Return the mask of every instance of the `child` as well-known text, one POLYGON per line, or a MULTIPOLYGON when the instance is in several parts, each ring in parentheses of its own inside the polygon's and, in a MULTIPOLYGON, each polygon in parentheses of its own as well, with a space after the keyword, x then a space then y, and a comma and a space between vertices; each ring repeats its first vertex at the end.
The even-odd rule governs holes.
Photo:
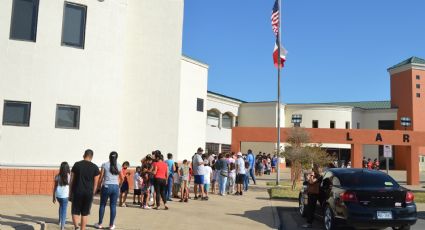
POLYGON ((183 161, 183 165, 180 166, 179 170, 179 174, 181 178, 181 197, 180 202, 188 202, 189 196, 189 190, 190 172, 190 168, 188 164, 188 162, 186 159, 183 161))
POLYGON ((180 190, 181 183, 180 178, 178 171, 178 163, 176 162, 174 162, 175 168, 175 170, 173 174, 173 192, 172 194, 173 198, 179 198, 178 195, 178 194, 180 190))
POLYGON ((130 172, 127 171, 127 170, 130 165, 128 161, 126 161, 122 164, 122 168, 121 172, 123 179, 124 177, 123 182, 121 186, 120 193, 119 207, 126 207, 126 201, 129 190, 128 177, 130 176, 130 172))
POLYGON ((139 165, 137 168, 136 166, 136 171, 134 174, 134 178, 133 176, 134 182, 134 189, 133 204, 136 204, 140 205, 141 203, 140 199, 141 195, 141 187, 143 180, 141 177, 141 168, 139 165), (138 201, 137 204, 136 202, 136 196, 138 201))
POLYGON ((151 209, 151 208, 148 203, 149 203, 149 194, 150 186, 149 177, 149 173, 145 171, 145 172, 142 171, 141 175, 142 183, 140 187, 141 191, 141 200, 140 207, 144 209, 151 209))
POLYGON ((209 161, 208 160, 204 160, 204 191, 206 195, 204 199, 204 200, 208 200, 208 194, 210 187, 212 173, 212 169, 209 165, 209 161))
POLYGON ((215 168, 215 161, 217 160, 213 160, 212 163, 212 175, 211 188, 211 192, 212 194, 216 194, 216 184, 218 176, 217 174, 218 174, 216 169, 215 168))
POLYGON ((236 177, 236 167, 235 163, 230 163, 230 169, 229 173, 228 182, 229 187, 227 191, 228 191, 228 194, 233 194, 234 192, 235 183, 236 177))
POLYGON ((55 182, 53 193, 53 203, 56 203, 56 199, 58 201, 59 205, 59 215, 60 229, 63 230, 65 229, 66 218, 68 199, 69 193, 70 171, 70 170, 69 166, 67 162, 62 162, 60 166, 59 174, 55 176, 54 180, 55 182))

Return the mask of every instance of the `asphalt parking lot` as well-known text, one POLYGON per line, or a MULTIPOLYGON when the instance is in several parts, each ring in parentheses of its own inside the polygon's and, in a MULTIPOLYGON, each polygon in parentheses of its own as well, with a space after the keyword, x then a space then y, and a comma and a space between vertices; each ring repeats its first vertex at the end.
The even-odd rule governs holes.
MULTIPOLYGON (((277 207, 277 209, 281 224, 281 226, 280 230, 300 230, 305 228, 300 227, 305 223, 305 219, 301 217, 296 206, 296 202, 290 202, 294 204, 286 205, 291 207, 277 207)), ((410 229, 414 230, 424 230, 425 228, 425 211, 418 211, 418 220, 416 224, 410 229)), ((313 224, 313 228, 312 229, 316 230, 320 230, 324 229, 322 225, 322 221, 317 218, 316 218, 313 224)), ((392 228, 386 228, 389 230, 392 228)))

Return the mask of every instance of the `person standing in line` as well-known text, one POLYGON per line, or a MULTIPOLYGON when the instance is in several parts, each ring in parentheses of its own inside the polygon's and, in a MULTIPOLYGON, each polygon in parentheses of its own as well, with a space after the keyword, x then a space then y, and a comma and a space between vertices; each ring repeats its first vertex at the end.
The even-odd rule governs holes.
POLYGON ((322 178, 320 174, 319 169, 317 165, 314 165, 314 166, 311 173, 307 176, 307 188, 308 202, 306 212, 307 223, 302 226, 304 228, 312 228, 312 224, 314 219, 314 215, 317 202, 319 198, 320 190, 320 184, 322 180, 322 178))
POLYGON ((229 168, 227 160, 225 159, 223 154, 221 153, 218 155, 218 159, 215 165, 215 167, 219 176, 219 195, 224 196, 226 192, 226 187, 227 181, 229 174, 229 168))
POLYGON ((160 203, 161 197, 164 204, 164 209, 168 211, 168 208, 166 204, 167 202, 165 194, 166 193, 168 177, 169 173, 168 172, 168 168, 167 164, 163 161, 164 159, 162 154, 158 154, 160 155, 157 155, 157 162, 153 162, 153 171, 154 177, 155 179, 154 184, 156 195, 156 205, 155 209, 159 210, 160 205, 160 203))
POLYGON ((200 197, 203 201, 205 199, 204 196, 204 174, 203 176, 204 168, 204 161, 202 160, 202 156, 203 150, 200 146, 197 150, 196 154, 194 156, 192 161, 194 178, 194 193, 195 197, 193 198, 196 200, 200 197), (199 197, 198 196, 198 188, 200 193, 199 197))
POLYGON ((188 164, 188 161, 185 159, 179 169, 178 172, 181 179, 181 197, 180 202, 188 202, 189 194, 189 182, 190 172, 190 168, 188 164))
POLYGON ((277 164, 278 159, 276 155, 273 155, 271 162, 272 173, 273 173, 277 172, 276 167, 277 165, 278 167, 278 162, 277 164))
MULTIPOLYGON (((252 179, 254 183, 254 185, 256 185, 255 170, 255 158, 254 154, 253 154, 251 149, 249 149, 247 155, 247 160, 249 164, 249 175, 252 179)), ((248 181, 249 183, 249 178, 248 181)))
POLYGON ((72 202, 72 207, 71 209, 73 222, 75 229, 85 230, 93 199, 96 191, 100 173, 98 166, 91 162, 93 158, 93 151, 89 149, 85 151, 83 156, 84 160, 75 163, 71 171, 70 193, 69 197, 72 202), (81 222, 79 227, 78 224, 81 215, 81 222))
POLYGON ((120 207, 126 207, 126 200, 128 195, 129 189, 129 185, 128 181, 129 179, 130 173, 128 170, 128 168, 130 165, 128 161, 125 161, 122 165, 121 172, 123 180, 123 181, 120 187, 119 204, 120 207))
POLYGON ((173 174, 173 182, 172 197, 175 198, 179 198, 178 193, 179 195, 181 184, 181 179, 178 170, 179 170, 179 166, 177 162, 174 163, 175 167, 174 166, 175 170, 173 174))
POLYGON ((228 189, 227 194, 234 194, 235 190, 236 171, 236 168, 235 163, 230 163, 229 166, 229 175, 227 179, 228 181, 229 187, 229 191, 228 189))
POLYGON ((168 179, 167 184, 166 197, 167 201, 172 201, 171 196, 172 198, 173 182, 173 175, 176 170, 173 158, 173 154, 169 153, 167 155, 167 160, 164 162, 167 164, 168 170, 168 179))
POLYGON ((242 153, 240 152, 237 153, 236 168, 236 173, 237 171, 236 180, 236 184, 237 190, 235 194, 236 195, 243 195, 242 191, 245 178, 246 171, 245 168, 245 163, 242 157, 242 153))
POLYGON ((66 215, 69 196, 70 170, 70 168, 67 162, 62 162, 60 166, 59 174, 55 176, 54 180, 55 182, 54 188, 53 191, 53 203, 56 203, 57 200, 59 204, 59 214, 60 230, 64 230, 66 221, 66 215))
POLYGON ((143 180, 141 176, 141 166, 137 166, 133 178, 134 193, 133 198, 133 204, 141 205, 141 188, 143 180), (138 202, 136 204, 136 197, 138 202))
POLYGON ((210 188, 212 173, 212 169, 209 165, 209 161, 208 160, 204 160, 204 174, 203 172, 204 178, 204 184, 205 200, 208 200, 208 193, 210 188))
POLYGON ((110 202, 110 216, 109 229, 115 229, 115 223, 117 200, 118 200, 120 183, 123 181, 123 177, 121 173, 120 174, 121 169, 120 165, 117 163, 118 153, 114 151, 109 154, 109 161, 102 164, 101 169, 99 181, 99 186, 101 189, 101 193, 99 211, 99 221, 94 225, 98 229, 103 229, 102 224, 106 206, 108 198, 110 202))

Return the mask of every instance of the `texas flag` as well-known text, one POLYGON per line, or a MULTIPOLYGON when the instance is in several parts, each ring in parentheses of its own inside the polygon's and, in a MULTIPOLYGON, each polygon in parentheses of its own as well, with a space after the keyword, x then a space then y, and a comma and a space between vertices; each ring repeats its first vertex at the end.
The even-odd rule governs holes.
MULTIPOLYGON (((278 66, 279 48, 279 41, 277 38, 276 40, 273 53, 273 58, 275 67, 277 68, 278 66)), ((280 48, 280 59, 281 63, 280 64, 280 68, 282 68, 284 67, 284 63, 286 60, 287 51, 282 45, 280 48)))

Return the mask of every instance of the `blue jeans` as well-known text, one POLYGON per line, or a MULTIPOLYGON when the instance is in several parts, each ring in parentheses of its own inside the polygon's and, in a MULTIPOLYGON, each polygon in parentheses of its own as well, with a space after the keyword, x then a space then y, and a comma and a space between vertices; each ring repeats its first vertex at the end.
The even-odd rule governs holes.
POLYGON ((243 187, 244 191, 248 191, 249 179, 249 175, 245 175, 243 183, 243 187))
POLYGON ((59 215, 60 225, 61 229, 64 228, 66 221, 67 208, 68 202, 68 198, 56 198, 59 204, 59 215))
POLYGON ((250 175, 253 181, 255 185, 256 184, 255 171, 254 166, 252 166, 249 170, 249 175, 247 175, 248 181, 249 184, 249 177, 250 175))
POLYGON ((110 199, 110 222, 109 226, 113 226, 116 215, 116 210, 117 200, 119 195, 120 189, 119 191, 119 186, 114 184, 109 184, 107 185, 103 185, 101 192, 100 206, 99 209, 99 225, 101 225, 102 224, 105 211, 105 209, 108 198, 110 199))
POLYGON ((226 191, 227 177, 220 175, 219 176, 219 193, 224 195, 226 191))
POLYGON ((173 175, 171 175, 168 177, 166 195, 166 199, 169 200, 171 199, 173 186, 173 175))

